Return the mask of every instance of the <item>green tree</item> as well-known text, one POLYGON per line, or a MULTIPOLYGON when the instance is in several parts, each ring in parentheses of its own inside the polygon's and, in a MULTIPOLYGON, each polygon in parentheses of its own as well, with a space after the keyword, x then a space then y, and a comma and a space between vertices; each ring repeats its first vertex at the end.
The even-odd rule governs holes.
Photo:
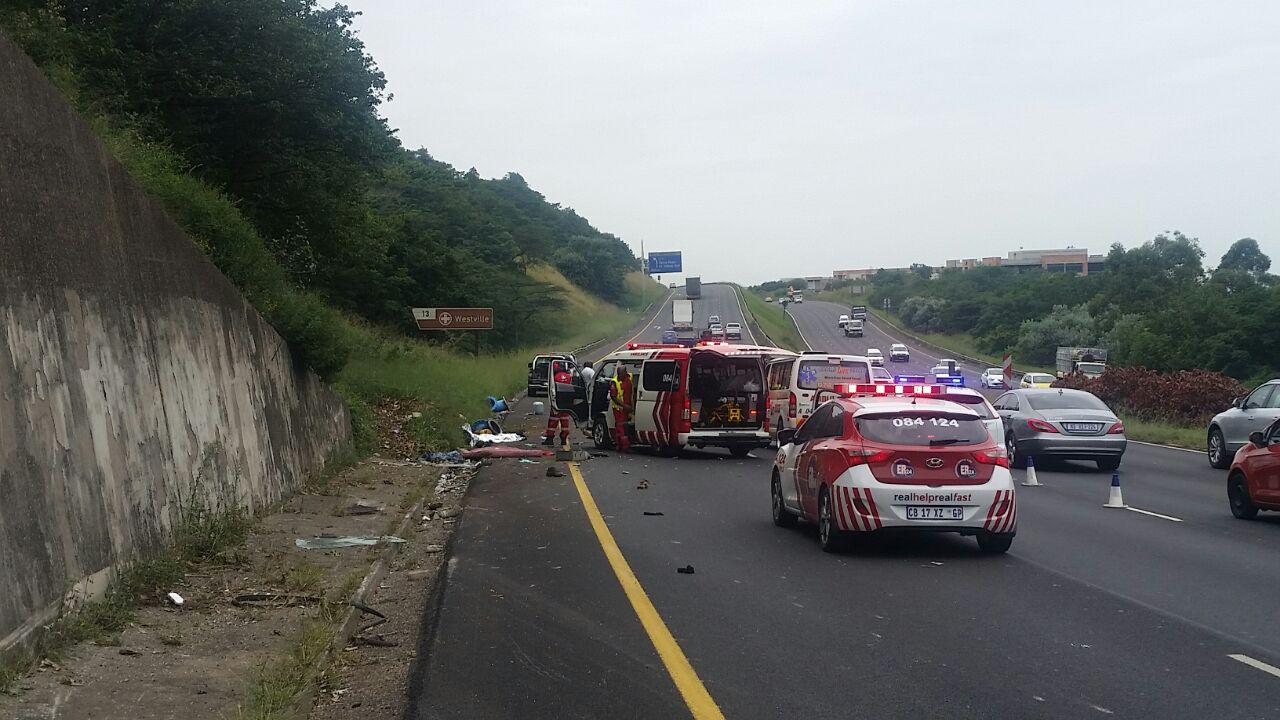
POLYGON ((1262 252, 1256 240, 1252 238, 1243 238, 1236 241, 1222 257, 1217 270, 1236 270, 1259 275, 1265 274, 1271 266, 1271 259, 1262 252))
POLYGON ((1042 365, 1051 364, 1055 359, 1057 346, 1094 346, 1099 339, 1095 322, 1085 305, 1073 306, 1060 305, 1054 307, 1048 316, 1040 320, 1026 320, 1020 326, 1017 348, 1018 356, 1028 363, 1042 365))

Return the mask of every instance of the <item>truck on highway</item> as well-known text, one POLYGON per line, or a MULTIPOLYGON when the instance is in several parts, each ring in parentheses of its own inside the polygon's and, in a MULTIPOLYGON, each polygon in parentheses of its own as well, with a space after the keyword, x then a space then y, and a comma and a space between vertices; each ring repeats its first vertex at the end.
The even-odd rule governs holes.
POLYGON ((685 292, 686 297, 690 300, 701 298, 701 286, 700 277, 686 277, 685 292))
POLYGON ((690 300, 684 299, 677 299, 673 301, 672 329, 678 332, 692 330, 694 313, 693 304, 690 300))
POLYGON ((1057 376, 1062 377, 1077 372, 1089 378, 1095 378, 1099 376, 1106 370, 1107 350, 1102 348, 1082 347, 1069 347, 1061 346, 1057 348, 1056 359, 1057 376))
POLYGON ((860 305, 852 305, 850 311, 850 318, 852 319, 865 320, 867 316, 867 310, 866 306, 860 305))

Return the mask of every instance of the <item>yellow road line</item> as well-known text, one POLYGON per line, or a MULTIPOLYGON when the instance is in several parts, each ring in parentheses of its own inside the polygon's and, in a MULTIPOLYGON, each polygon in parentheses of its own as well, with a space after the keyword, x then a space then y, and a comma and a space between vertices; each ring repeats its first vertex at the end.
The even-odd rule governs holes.
POLYGON ((723 714, 706 689, 644 590, 622 553, 601 514, 587 486, 577 463, 569 463, 569 469, 586 513, 602 548, 622 588, 670 676, 696 720, 723 720, 723 714))

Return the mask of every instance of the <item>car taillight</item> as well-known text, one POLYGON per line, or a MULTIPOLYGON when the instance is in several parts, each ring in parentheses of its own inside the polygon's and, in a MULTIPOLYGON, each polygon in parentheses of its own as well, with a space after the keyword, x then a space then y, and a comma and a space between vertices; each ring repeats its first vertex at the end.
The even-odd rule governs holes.
POLYGON ((789 393, 788 406, 788 416, 791 418, 797 418, 798 399, 795 393, 789 393))
POLYGON ((1028 419, 1027 422, 1028 428, 1035 432, 1054 433, 1058 433, 1059 431, 1052 424, 1036 419, 1028 419))
POLYGON ((973 453, 973 458, 980 464, 984 464, 1008 468, 1009 464, 1007 454, 1002 449, 993 449, 973 453))
POLYGON ((695 403, 691 402, 690 409, 690 416, 691 422, 698 422, 702 403, 701 399, 695 403))
POLYGON ((687 395, 684 399, 684 402, 682 418, 687 421, 691 420, 691 408, 690 399, 687 395))
POLYGON ((846 450, 848 462, 850 466, 882 462, 886 462, 892 457, 892 453, 888 451, 874 451, 862 449, 850 448, 846 450))
POLYGON ((1126 431, 1122 422, 1116 422, 1107 432, 1107 434, 1122 434, 1126 431))

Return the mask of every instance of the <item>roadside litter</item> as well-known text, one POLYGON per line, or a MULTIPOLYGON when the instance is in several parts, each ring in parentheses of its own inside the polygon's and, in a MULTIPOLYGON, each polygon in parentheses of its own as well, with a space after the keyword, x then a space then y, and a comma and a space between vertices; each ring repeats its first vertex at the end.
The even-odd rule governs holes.
POLYGON ((323 550, 357 546, 370 546, 382 543, 406 543, 404 539, 394 536, 336 536, 322 535, 307 539, 299 538, 295 540, 295 546, 307 550, 319 549, 323 550))
POLYGON ((370 515, 379 513, 386 509, 384 505, 379 504, 364 500, 361 500, 347 507, 345 511, 347 515, 370 515))
POLYGON ((527 438, 523 435, 518 433, 496 433, 488 434, 475 432, 470 425, 462 425, 463 429, 469 437, 471 447, 500 443, 522 442, 527 438))
POLYGON ((552 466, 547 468, 546 473, 546 477, 564 477, 565 475, 560 469, 554 466, 552 466))
POLYGON ((308 604, 321 602, 323 598, 316 596, 289 594, 259 593, 237 595, 230 602, 236 606, 283 607, 303 606, 308 604))
POLYGON ((506 446, 487 446, 461 451, 464 458, 502 458, 535 457, 549 457, 555 455, 554 451, 531 448, 525 448, 506 446))
POLYGON ((446 463, 460 463, 464 462, 464 458, 461 452, 456 450, 445 452, 430 452, 423 455, 419 461, 429 464, 446 463))
POLYGON ((531 460, 527 458, 521 458, 519 461, 520 464, 540 464, 539 461, 531 460))
POLYGON ((182 596, 175 592, 169 592, 166 597, 169 602, 173 605, 179 607, 183 606, 185 601, 182 596))
POLYGON ((648 488, 649 484, 647 479, 642 479, 635 489, 641 490, 645 490, 648 488))
POLYGON ((488 396, 487 399, 490 402, 491 412, 496 413, 501 413, 508 412, 510 409, 508 402, 503 398, 497 398, 493 396, 488 396))
POLYGON ((687 565, 681 568, 677 568, 677 572, 680 574, 694 574, 695 571, 692 565, 687 565))

